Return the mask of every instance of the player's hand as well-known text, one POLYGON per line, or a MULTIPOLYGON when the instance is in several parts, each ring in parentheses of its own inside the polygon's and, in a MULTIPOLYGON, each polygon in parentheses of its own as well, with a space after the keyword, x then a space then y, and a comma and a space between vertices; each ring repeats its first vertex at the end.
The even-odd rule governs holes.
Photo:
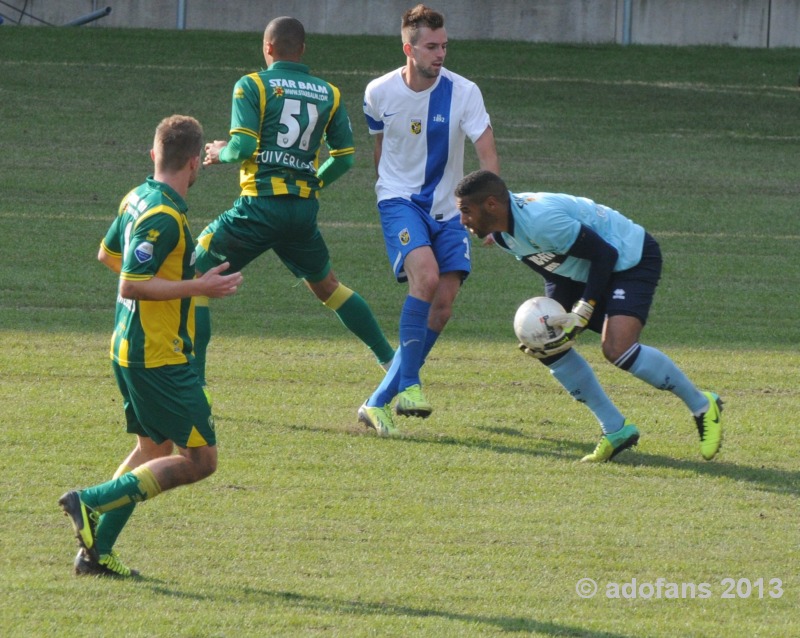
POLYGON ((570 313, 557 314, 550 316, 547 322, 551 327, 561 327, 569 339, 573 339, 585 329, 591 319, 594 309, 594 305, 583 300, 579 300, 573 307, 570 313))
POLYGON ((214 164, 220 163, 219 154, 221 150, 227 146, 228 142, 225 140, 215 140, 214 142, 210 142, 205 145, 205 156, 203 160, 203 165, 208 166, 214 164))
POLYGON ((222 275, 221 273, 230 267, 229 262, 225 262, 210 269, 198 278, 204 290, 203 295, 212 298, 217 298, 229 296, 233 294, 237 291, 243 280, 242 272, 236 272, 229 275, 222 275))
POLYGON ((521 352, 538 359, 544 359, 569 350, 574 344, 574 336, 570 336, 566 332, 560 336, 545 343, 541 349, 537 348, 531 348, 521 343, 517 345, 521 352))

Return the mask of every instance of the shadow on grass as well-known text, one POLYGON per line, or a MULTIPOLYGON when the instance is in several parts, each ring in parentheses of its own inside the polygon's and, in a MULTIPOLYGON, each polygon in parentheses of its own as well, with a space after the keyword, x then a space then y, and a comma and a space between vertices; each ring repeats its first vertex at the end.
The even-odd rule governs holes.
MULTIPOLYGON (((239 599, 307 611, 339 615, 348 615, 360 617, 383 616, 422 618, 439 618, 451 621, 472 624, 482 624, 497 628, 503 632, 532 633, 557 636, 593 638, 628 638, 627 635, 602 631, 594 631, 579 627, 538 620, 534 618, 514 616, 491 616, 443 611, 432 608, 421 608, 405 605, 341 599, 301 594, 289 591, 277 591, 261 589, 245 586, 235 595, 239 599)), ((183 599, 209 599, 217 596, 201 595, 169 588, 159 584, 151 583, 153 593, 183 599)))
MULTIPOLYGON (((610 463, 628 466, 662 468, 679 471, 686 471, 717 478, 727 478, 735 481, 751 483, 758 488, 778 494, 800 496, 800 471, 793 471, 728 463, 717 458, 711 461, 678 459, 662 455, 644 453, 634 449, 622 453, 610 463)), ((594 445, 572 440, 530 436, 523 431, 514 428, 478 427, 477 429, 505 436, 510 436, 520 439, 520 445, 502 444, 485 439, 455 437, 451 436, 426 436, 406 434, 387 440, 387 442, 446 445, 483 450, 499 454, 516 454, 552 458, 575 462, 593 450, 594 445)), ((341 435, 341 430, 315 428, 299 425, 289 425, 290 429, 341 435)), ((346 431, 350 434, 365 435, 364 429, 346 431)))

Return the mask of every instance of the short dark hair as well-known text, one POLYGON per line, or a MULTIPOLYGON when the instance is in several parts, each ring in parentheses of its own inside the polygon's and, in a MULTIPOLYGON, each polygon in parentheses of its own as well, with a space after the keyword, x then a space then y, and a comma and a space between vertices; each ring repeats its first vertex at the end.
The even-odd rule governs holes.
POLYGON ((478 202, 484 202, 488 197, 493 196, 499 201, 505 201, 508 197, 508 189, 504 181, 497 175, 490 171, 481 169, 470 173, 462 178, 456 187, 455 192, 456 197, 463 199, 468 199, 478 202))
POLYGON ((404 13, 402 17, 401 26, 401 32, 404 43, 408 43, 415 44, 419 36, 419 28, 426 27, 432 30, 440 29, 444 27, 444 16, 440 13, 422 4, 419 4, 404 13))
POLYGON ((264 36, 264 40, 269 42, 274 46, 277 57, 286 58, 299 58, 303 53, 305 41, 305 30, 303 25, 298 19, 287 16, 281 16, 270 21, 265 29, 264 36))
POLYGON ((164 118, 157 127, 155 135, 154 145, 159 151, 159 162, 158 169, 168 172, 176 172, 184 168, 192 158, 199 157, 203 146, 203 130, 198 120, 190 116, 176 114, 164 118))

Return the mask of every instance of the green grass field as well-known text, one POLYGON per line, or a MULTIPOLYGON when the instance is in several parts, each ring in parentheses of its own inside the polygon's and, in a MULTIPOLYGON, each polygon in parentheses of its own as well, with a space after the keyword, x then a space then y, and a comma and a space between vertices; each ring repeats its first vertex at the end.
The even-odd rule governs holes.
MULTIPOLYGON (((107 357, 116 281, 94 258, 121 197, 152 170, 148 154, 156 122, 174 111, 199 117, 209 140, 227 137, 231 90, 236 78, 261 66, 260 34, 0 28, 0 443, 0 488, 5 496, 0 519, 0 633, 4 636, 446 636, 737 637, 798 635, 800 362, 800 302, 797 51, 708 48, 561 46, 452 40, 447 66, 479 83, 493 120, 504 176, 513 190, 566 191, 613 206, 646 226, 662 244, 666 270, 643 340, 666 351, 702 388, 718 391, 725 401, 725 445, 714 462, 701 461, 692 420, 681 402, 602 362, 597 336, 583 335, 579 346, 622 411, 643 430, 640 446, 599 467, 578 463, 595 445, 599 429, 588 411, 566 395, 543 367, 517 352, 510 320, 521 301, 542 292, 539 278, 496 249, 474 245, 474 267, 447 329, 425 367, 426 392, 436 407, 430 420, 401 421, 405 437, 381 440, 356 425, 356 409, 381 379, 371 355, 269 254, 247 268, 241 294, 214 304, 215 333, 208 356, 220 451, 219 471, 205 482, 168 493, 139 507, 116 547, 145 576, 134 583, 73 577, 70 570, 76 544, 55 500, 66 490, 108 479, 131 447, 107 357), (587 577, 596 581, 597 595, 582 599, 576 588, 587 577)), ((393 343, 405 289, 392 281, 375 208, 371 148, 359 105, 368 80, 404 62, 396 38, 311 36, 306 62, 341 88, 356 132, 357 166, 322 196, 320 219, 340 279, 366 296, 393 343)), ((195 234, 238 195, 236 169, 229 166, 204 170, 188 198, 195 234)))

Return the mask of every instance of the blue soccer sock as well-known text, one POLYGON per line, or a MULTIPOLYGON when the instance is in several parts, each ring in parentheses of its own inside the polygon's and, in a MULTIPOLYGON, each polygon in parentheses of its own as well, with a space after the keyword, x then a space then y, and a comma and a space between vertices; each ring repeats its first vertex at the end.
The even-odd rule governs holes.
POLYGON ((684 401, 690 410, 695 414, 705 410, 708 404, 708 400, 676 365, 670 358, 657 349, 639 344, 636 344, 614 364, 622 367, 618 361, 624 360, 629 361, 627 370, 639 379, 658 389, 670 391, 684 401))
POLYGON ((402 308, 399 327, 400 347, 403 351, 400 363, 400 372, 399 387, 401 391, 412 385, 421 384, 419 372, 422 365, 427 329, 427 325, 431 304, 415 297, 408 295, 402 308))
POLYGON ((612 434, 623 427, 625 419, 601 387, 595 373, 583 357, 578 354, 575 350, 571 349, 562 357, 549 365, 551 373, 575 400, 585 404, 597 419, 604 434, 612 434))
MULTIPOLYGON (((382 382, 376 390, 367 401, 366 405, 372 407, 382 407, 391 402, 394 397, 398 394, 400 382, 400 369, 403 352, 402 344, 397 350, 391 365, 382 382)), ((426 333, 426 337, 422 356, 423 358, 421 368, 427 356, 433 347, 440 334, 428 328, 426 333)))

